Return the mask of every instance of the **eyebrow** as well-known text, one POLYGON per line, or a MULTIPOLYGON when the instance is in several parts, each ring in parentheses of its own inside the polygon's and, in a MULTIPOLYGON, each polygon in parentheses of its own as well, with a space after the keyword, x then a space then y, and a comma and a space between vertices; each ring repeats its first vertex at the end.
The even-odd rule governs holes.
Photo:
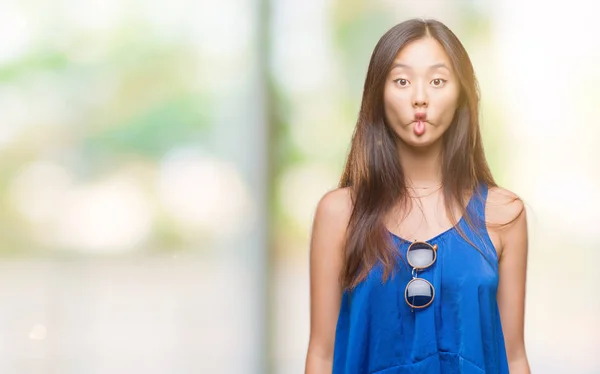
MULTIPOLYGON (((448 70, 449 71, 451 71, 446 64, 442 63, 437 63, 432 65, 428 68, 431 70, 442 68, 444 68, 448 70)), ((395 68, 404 68, 410 70, 412 69, 412 67, 408 65, 401 63, 394 63, 391 68, 390 70, 394 69, 395 68)))

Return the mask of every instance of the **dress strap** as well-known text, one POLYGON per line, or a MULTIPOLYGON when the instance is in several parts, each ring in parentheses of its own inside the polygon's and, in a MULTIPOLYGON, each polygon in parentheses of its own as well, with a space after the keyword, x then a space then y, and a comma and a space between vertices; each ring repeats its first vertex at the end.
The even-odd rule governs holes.
POLYGON ((483 223, 485 220, 485 211, 486 203, 488 192, 488 188, 487 184, 479 182, 474 190, 473 195, 470 200, 467 208, 472 218, 476 220, 479 223, 483 223))
POLYGON ((497 260, 498 262, 497 254, 487 230, 487 224, 485 218, 485 211, 488 194, 488 186, 484 183, 479 183, 475 189, 467 208, 471 219, 474 226, 469 228, 466 224, 462 227, 469 233, 467 235, 483 253, 497 272, 497 260))

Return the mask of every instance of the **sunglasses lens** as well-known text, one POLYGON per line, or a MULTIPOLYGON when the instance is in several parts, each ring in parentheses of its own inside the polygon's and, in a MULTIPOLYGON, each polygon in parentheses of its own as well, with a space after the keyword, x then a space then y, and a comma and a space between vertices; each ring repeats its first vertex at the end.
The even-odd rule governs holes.
POLYGON ((433 299, 434 291, 432 285, 424 279, 417 278, 419 279, 414 279, 407 285, 406 290, 406 299, 409 305, 413 307, 423 307, 429 304, 433 299))
POLYGON ((409 263, 412 267, 419 268, 423 268, 428 266, 432 264, 435 258, 435 254, 432 247, 425 243, 414 243, 409 249, 407 253, 407 258, 409 263))

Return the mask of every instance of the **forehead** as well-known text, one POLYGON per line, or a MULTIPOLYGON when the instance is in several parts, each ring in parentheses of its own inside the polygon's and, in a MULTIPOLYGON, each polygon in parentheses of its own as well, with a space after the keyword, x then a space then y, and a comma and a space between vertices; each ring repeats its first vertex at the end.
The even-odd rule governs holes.
POLYGON ((451 69, 452 67, 451 62, 442 45, 436 40, 430 37, 427 37, 413 41, 402 48, 396 56, 394 63, 402 63, 416 68, 423 67, 428 67, 434 64, 442 63, 446 65, 451 69))

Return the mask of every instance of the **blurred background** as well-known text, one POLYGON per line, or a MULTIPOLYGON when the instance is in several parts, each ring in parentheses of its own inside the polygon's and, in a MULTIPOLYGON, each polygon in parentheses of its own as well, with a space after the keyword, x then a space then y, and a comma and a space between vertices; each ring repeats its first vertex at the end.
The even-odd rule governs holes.
POLYGON ((525 342, 534 373, 600 373, 600 196, 600 107, 598 103, 600 80, 600 28, 593 1, 577 0, 554 2, 503 1, 207 0, 140 1, 136 0, 2 0, 0 7, 0 360, 0 372, 26 374, 165 373, 266 374, 303 373, 309 330, 308 255, 311 221, 319 198, 338 183, 358 111, 367 64, 377 40, 392 26, 410 17, 434 17, 444 22, 459 36, 469 52, 480 80, 482 127, 487 155, 498 183, 520 195, 528 205, 530 248, 525 342))

